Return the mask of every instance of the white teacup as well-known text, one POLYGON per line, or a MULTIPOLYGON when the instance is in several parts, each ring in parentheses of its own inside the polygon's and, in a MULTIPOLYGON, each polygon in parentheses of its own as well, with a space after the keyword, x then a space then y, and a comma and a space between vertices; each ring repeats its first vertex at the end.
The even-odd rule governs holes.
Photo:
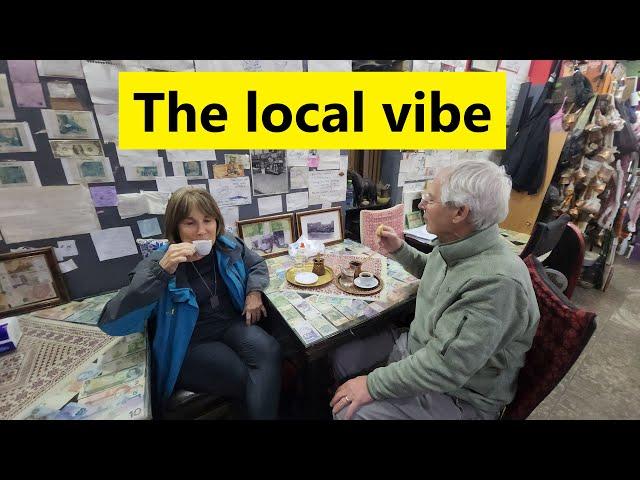
POLYGON ((196 251, 199 255, 204 256, 208 255, 210 252, 212 248, 213 243, 212 240, 193 240, 192 243, 196 249, 196 251))
POLYGON ((358 278, 360 279, 358 282, 367 287, 371 287, 375 285, 377 281, 373 274, 369 272, 361 272, 358 278))

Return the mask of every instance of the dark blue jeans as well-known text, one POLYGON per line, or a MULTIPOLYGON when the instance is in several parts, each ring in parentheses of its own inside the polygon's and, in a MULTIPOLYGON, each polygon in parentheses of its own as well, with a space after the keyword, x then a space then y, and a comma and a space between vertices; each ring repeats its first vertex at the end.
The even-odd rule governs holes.
POLYGON ((245 321, 234 321, 213 338, 204 339, 190 345, 179 374, 176 387, 194 392, 228 396, 240 401, 246 406, 248 417, 252 419, 273 419, 277 418, 281 381, 281 352, 279 343, 257 325, 246 326, 245 321))

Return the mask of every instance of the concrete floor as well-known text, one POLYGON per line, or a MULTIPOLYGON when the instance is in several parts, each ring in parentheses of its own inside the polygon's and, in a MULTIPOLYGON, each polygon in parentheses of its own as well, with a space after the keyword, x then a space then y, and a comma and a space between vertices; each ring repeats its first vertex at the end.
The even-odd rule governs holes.
POLYGON ((580 307, 595 312, 597 316, 597 327, 589 343, 574 365, 561 382, 530 416, 529 420, 604 419, 640 419, 640 263, 617 256, 614 275, 606 292, 578 287, 571 300, 580 307))

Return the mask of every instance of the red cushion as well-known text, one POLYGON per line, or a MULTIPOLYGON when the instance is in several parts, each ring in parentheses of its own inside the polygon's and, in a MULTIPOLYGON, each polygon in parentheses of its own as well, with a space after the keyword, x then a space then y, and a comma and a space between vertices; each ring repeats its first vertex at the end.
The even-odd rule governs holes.
POLYGON ((555 287, 544 273, 544 267, 534 257, 530 256, 524 260, 529 270, 539 307, 541 317, 532 346, 526 356, 525 364, 519 373, 517 393, 512 403, 507 407, 503 418, 514 419, 525 419, 557 385, 575 362, 595 329, 595 320, 596 314, 576 307, 555 287))

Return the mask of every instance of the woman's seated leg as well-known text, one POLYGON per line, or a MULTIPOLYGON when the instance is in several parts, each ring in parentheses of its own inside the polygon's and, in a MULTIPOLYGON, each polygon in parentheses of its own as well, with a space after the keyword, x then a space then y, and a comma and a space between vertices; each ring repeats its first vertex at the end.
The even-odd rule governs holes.
POLYGON ((255 419, 276 419, 277 415, 281 385, 281 351, 279 343, 270 335, 265 332, 262 328, 256 325, 247 326, 244 322, 238 322, 231 325, 224 334, 222 340, 238 354, 248 368, 248 379, 246 383, 246 403, 249 417, 255 419))
POLYGON ((234 350, 220 341, 214 341, 200 343, 190 346, 185 358, 175 387, 198 393, 207 393, 231 397, 238 400, 244 400, 248 375, 248 368, 242 360, 234 350))

